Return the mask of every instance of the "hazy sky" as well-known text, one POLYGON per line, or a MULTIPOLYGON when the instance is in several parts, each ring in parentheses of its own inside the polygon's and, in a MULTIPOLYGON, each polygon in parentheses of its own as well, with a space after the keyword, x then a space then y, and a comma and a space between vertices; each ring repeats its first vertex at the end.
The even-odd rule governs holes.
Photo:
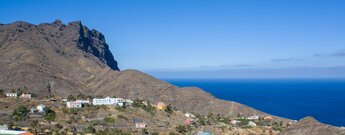
POLYGON ((154 75, 162 78, 171 76, 182 77, 220 77, 224 78, 241 77, 266 77, 289 77, 294 74, 298 77, 345 77, 345 0, 339 0, 217 0, 114 0, 110 1, 102 0, 40 0, 0 0, 0 23, 9 23, 20 20, 36 24, 44 22, 52 22, 56 19, 60 19, 65 23, 76 20, 81 20, 84 25, 98 30, 104 34, 109 45, 119 64, 120 69, 127 69, 132 68, 146 71, 154 75), (277 76, 276 70, 280 72, 277 76), (215 76, 215 72, 220 75, 215 76))

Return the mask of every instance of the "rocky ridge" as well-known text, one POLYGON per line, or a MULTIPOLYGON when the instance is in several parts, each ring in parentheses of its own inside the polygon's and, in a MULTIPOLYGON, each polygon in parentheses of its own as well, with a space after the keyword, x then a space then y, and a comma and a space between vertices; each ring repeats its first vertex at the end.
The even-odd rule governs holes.
POLYGON ((300 120, 296 123, 287 128, 278 135, 344 135, 345 133, 345 129, 321 123, 313 118, 311 117, 306 117, 300 120))

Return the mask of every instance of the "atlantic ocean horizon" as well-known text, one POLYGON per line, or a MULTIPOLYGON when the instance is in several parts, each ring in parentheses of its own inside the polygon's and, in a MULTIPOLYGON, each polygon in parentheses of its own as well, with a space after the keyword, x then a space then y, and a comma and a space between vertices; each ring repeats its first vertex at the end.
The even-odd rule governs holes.
POLYGON ((270 114, 296 120, 298 120, 304 117, 309 116, 314 117, 321 122, 337 126, 345 126, 345 79, 164 79, 165 81, 181 87, 186 87, 193 86, 202 88, 216 97, 221 99, 235 101, 249 106, 270 114))

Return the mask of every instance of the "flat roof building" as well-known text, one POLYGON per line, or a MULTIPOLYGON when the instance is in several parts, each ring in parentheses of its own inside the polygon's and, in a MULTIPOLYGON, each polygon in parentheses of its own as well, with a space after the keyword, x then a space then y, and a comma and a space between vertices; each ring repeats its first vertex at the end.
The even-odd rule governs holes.
POLYGON ((68 108, 82 108, 82 103, 74 101, 70 101, 66 103, 66 104, 68 108))

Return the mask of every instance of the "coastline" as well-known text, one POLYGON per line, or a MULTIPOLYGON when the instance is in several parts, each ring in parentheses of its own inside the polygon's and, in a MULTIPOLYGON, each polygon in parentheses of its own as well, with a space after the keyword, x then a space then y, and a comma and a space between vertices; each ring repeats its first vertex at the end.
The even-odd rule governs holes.
POLYGON ((296 120, 300 119, 307 116, 312 116, 324 123, 339 126, 345 126, 345 119, 343 115, 345 108, 345 104, 342 104, 344 100, 341 95, 345 94, 345 79, 314 79, 310 80, 302 79, 250 79, 178 79, 164 79, 165 81, 181 87, 192 86, 196 86, 201 88, 218 98, 238 102, 250 106, 254 108, 274 115, 296 120), (278 91, 275 89, 281 89, 278 91))

